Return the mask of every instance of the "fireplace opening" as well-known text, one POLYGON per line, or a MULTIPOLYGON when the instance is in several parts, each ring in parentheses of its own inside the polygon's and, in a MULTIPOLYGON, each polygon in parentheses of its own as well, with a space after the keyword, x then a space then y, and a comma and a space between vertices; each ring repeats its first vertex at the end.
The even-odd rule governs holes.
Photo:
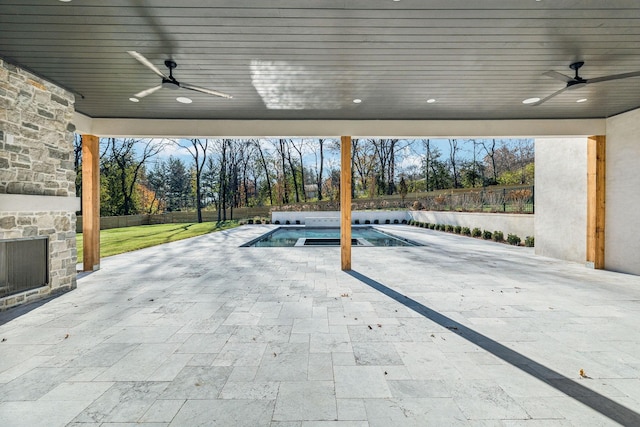
POLYGON ((21 238, 20 239, 0 240, 0 297, 3 297, 36 288, 48 284, 49 278, 49 270, 48 237, 21 238))

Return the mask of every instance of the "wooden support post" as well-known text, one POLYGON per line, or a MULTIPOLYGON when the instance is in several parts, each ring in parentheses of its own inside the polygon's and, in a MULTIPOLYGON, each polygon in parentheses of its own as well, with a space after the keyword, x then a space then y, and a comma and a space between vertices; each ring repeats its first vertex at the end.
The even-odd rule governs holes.
POLYGON ((587 155, 587 263, 597 269, 605 269, 605 196, 606 160, 606 136, 593 136, 588 138, 587 155))
POLYGON ((100 269, 100 200, 99 137, 91 135, 82 135, 82 194, 83 250, 83 271, 94 271, 100 269))
POLYGON ((351 241, 352 237, 351 228, 351 188, 352 184, 351 179, 351 136, 341 136, 341 168, 340 191, 340 202, 341 218, 340 223, 341 235, 341 267, 343 271, 347 270, 351 270, 351 241))

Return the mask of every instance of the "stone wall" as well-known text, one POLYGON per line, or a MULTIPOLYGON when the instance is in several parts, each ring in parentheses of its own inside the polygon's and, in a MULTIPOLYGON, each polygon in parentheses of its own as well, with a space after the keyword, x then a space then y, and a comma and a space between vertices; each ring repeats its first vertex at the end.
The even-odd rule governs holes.
MULTIPOLYGON (((19 68, 0 59, 0 239, 8 239, 37 236, 49 236, 49 284, 43 288, 28 292, 29 296, 41 297, 52 292, 71 289, 76 286, 75 210, 79 208, 75 192, 75 174, 73 158, 73 127, 74 98, 72 94, 19 68), (58 203, 62 198, 66 203, 58 203)), ((26 301, 25 295, 14 295, 0 299, 0 309, 26 301)))

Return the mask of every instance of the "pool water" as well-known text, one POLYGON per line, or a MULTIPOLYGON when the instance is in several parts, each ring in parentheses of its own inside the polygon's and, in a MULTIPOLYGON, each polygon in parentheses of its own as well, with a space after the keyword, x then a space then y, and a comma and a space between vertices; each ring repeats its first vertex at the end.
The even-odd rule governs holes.
MULTIPOLYGON (((340 228, 334 228, 282 227, 280 227, 252 241, 241 246, 246 247, 283 247, 306 246, 340 246, 340 228)), ((352 227, 352 246, 420 246, 419 244, 393 235, 387 232, 383 232, 372 227, 352 227)))

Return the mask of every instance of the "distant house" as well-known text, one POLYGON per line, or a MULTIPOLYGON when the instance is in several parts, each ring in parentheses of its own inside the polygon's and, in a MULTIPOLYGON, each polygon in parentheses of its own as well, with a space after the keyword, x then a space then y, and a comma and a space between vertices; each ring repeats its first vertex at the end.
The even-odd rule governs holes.
POLYGON ((304 186, 304 189, 307 199, 317 198, 318 188, 317 184, 308 184, 304 186))

